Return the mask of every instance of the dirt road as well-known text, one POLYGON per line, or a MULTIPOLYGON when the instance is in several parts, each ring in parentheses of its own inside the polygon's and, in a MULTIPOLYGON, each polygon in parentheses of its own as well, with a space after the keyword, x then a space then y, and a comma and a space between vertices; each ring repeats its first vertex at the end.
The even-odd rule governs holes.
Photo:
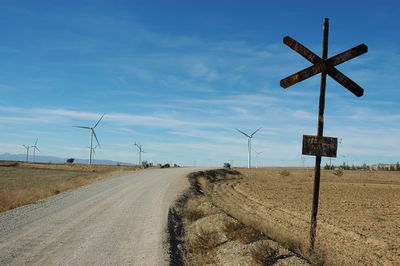
POLYGON ((169 206, 179 193, 189 186, 185 176, 196 169, 182 168, 174 169, 156 169, 124 173, 120 176, 108 179, 95 184, 71 191, 4 213, 0 215, 0 265, 154 265, 168 265, 168 257, 166 253, 165 244, 167 217, 169 206))

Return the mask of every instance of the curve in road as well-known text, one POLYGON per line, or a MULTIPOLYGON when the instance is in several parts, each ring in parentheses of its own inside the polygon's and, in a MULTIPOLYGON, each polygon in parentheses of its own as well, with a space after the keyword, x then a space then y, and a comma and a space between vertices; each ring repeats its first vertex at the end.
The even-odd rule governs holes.
POLYGON ((179 194, 189 186, 186 175, 196 170, 192 168, 173 168, 169 169, 154 169, 131 172, 74 190, 63 193, 44 200, 9 211, 0 215, 0 265, 156 265, 168 265, 168 258, 165 246, 165 232, 169 207, 179 194))

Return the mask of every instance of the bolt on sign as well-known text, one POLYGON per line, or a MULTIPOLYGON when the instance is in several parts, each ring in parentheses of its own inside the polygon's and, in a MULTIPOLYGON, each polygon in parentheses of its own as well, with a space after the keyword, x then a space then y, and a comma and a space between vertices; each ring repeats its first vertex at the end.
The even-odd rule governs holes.
POLYGON ((362 96, 365 90, 334 67, 338 65, 354 58, 367 52, 368 48, 365 44, 361 44, 353 48, 332 57, 328 58, 328 43, 329 19, 325 17, 323 26, 322 57, 320 57, 304 46, 289 36, 283 38, 283 43, 298 53, 313 64, 313 65, 283 79, 280 82, 281 87, 287 88, 293 85, 320 73, 321 75, 318 120, 318 125, 317 136, 313 136, 303 135, 303 150, 302 154, 316 156, 315 166, 313 199, 311 215, 310 238, 310 249, 313 249, 316 235, 318 204, 320 182, 321 156, 336 157, 337 143, 337 139, 323 136, 324 113, 325 103, 326 77, 328 75, 351 92, 358 97, 362 96))
POLYGON ((337 142, 338 142, 337 138, 329 137, 321 137, 317 136, 303 135, 303 139, 302 152, 303 155, 312 155, 317 156, 332 157, 336 157, 337 151, 337 142))

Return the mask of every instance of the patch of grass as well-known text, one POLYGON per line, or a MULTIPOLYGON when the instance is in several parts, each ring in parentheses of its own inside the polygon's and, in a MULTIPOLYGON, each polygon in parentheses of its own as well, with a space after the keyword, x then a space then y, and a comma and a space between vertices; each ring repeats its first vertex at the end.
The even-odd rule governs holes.
POLYGON ((229 222, 225 222, 223 230, 227 238, 231 240, 236 240, 238 235, 237 233, 238 231, 243 229, 244 227, 245 226, 241 223, 240 222, 228 221, 229 222))
POLYGON ((208 215, 210 215, 209 210, 204 204, 207 202, 204 196, 202 195, 193 195, 192 193, 192 195, 187 201, 182 209, 181 213, 182 217, 186 224, 189 224, 202 218, 208 215))
POLYGON ((265 242, 259 242, 261 243, 256 243, 256 245, 251 249, 250 253, 253 260, 257 263, 261 265, 268 265, 272 262, 274 261, 278 254, 278 251, 272 248, 265 242))
POLYGON ((190 249, 191 250, 201 254, 205 255, 214 248, 216 247, 219 242, 218 236, 217 232, 216 232, 212 230, 207 230, 203 228, 200 228, 197 233, 196 236, 191 238, 188 242, 190 249))
POLYGON ((239 222, 230 221, 225 223, 223 230, 224 231, 227 238, 231 240, 237 240, 244 244, 247 244, 255 241, 258 240, 261 234, 258 231, 239 222))
POLYGON ((183 213, 183 217, 186 221, 190 222, 190 223, 195 221, 205 216, 204 212, 202 210, 192 209, 185 209, 183 213))
POLYGON ((342 169, 337 169, 333 171, 333 173, 334 175, 339 177, 343 176, 344 172, 342 169))
POLYGON ((281 176, 290 176, 291 174, 292 173, 288 170, 282 170, 280 173, 281 176))

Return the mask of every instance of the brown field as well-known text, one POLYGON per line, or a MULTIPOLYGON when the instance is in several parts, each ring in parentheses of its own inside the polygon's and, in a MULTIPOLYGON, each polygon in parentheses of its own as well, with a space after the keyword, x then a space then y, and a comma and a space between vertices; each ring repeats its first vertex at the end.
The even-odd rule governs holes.
POLYGON ((201 181, 202 189, 213 204, 241 222, 258 230, 287 247, 301 254, 312 261, 338 265, 363 265, 367 264, 390 265, 400 264, 400 172, 378 171, 345 171, 342 177, 333 176, 332 171, 322 171, 318 219, 317 237, 314 252, 309 252, 309 226, 313 185, 313 172, 300 169, 288 169, 289 175, 282 173, 283 169, 239 169, 243 176, 233 176, 225 180, 201 181))
POLYGON ((127 166, 97 165, 65 164, 30 163, 13 162, 0 162, 0 213, 59 193, 67 190, 92 183, 113 175, 118 171, 137 169, 139 167, 127 166))

